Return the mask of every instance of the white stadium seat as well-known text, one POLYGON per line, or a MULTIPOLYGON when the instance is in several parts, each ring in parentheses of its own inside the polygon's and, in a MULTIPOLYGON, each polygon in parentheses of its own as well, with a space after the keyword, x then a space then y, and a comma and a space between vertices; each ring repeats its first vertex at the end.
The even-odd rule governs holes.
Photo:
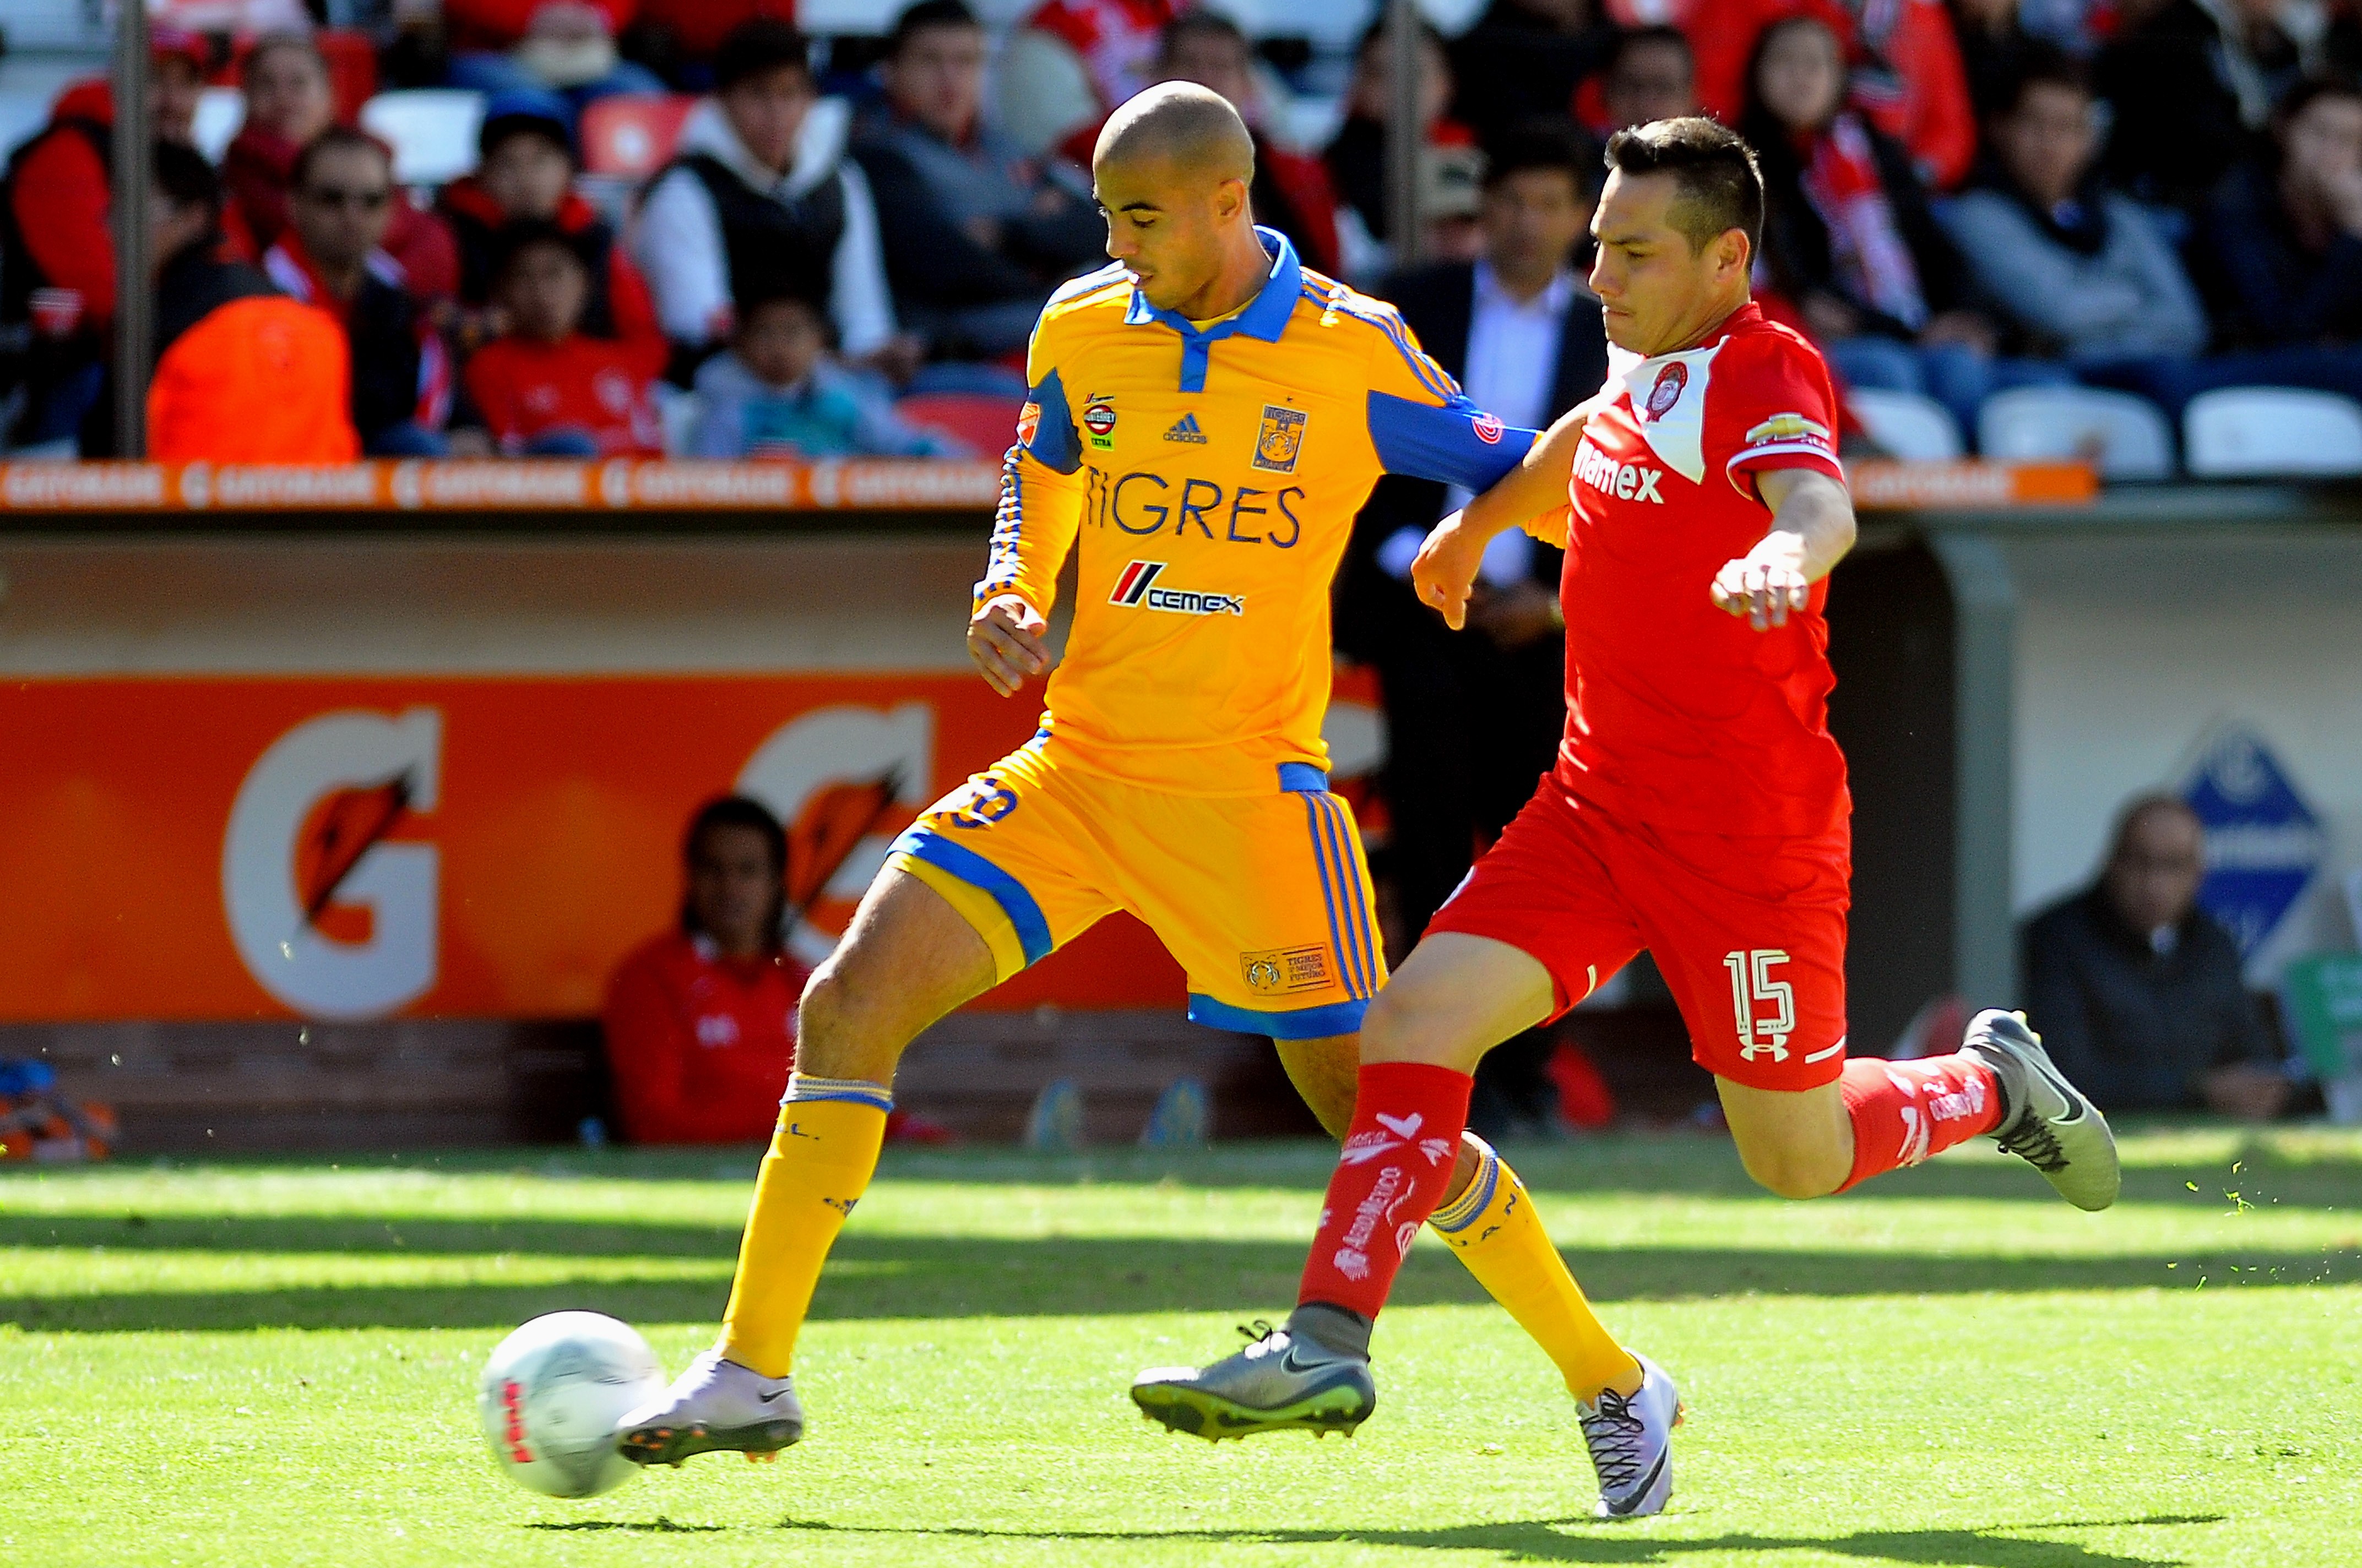
POLYGON ((436 186, 475 170, 479 158, 477 139, 484 112, 485 94, 469 89, 402 89, 376 94, 361 106, 360 126, 394 148, 396 182, 410 186, 436 186))
POLYGON ((1963 456, 1963 443, 1956 421, 1939 402, 1917 393, 1856 387, 1847 392, 1852 412, 1873 444, 1892 458, 1918 461, 1952 461, 1963 456))
POLYGON ((2335 393, 2279 387, 2240 387, 2213 389, 2193 398, 2185 411, 2183 424, 2185 459, 2191 474, 2202 477, 2362 475, 2362 404, 2335 393))
POLYGON ((2081 457, 2095 461, 2103 477, 2112 480, 2161 480, 2171 477, 2174 467, 2171 431, 2164 413, 2147 400, 2126 392, 2074 387, 2036 387, 2006 390, 1988 397, 1978 411, 1978 445, 1982 455, 1998 460, 2051 460, 2081 457))

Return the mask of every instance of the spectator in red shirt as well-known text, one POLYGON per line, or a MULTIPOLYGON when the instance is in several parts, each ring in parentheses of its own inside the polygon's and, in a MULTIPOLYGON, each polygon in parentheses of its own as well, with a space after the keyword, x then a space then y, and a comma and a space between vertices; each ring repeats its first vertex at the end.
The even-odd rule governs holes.
POLYGON ((476 353, 464 374, 468 400, 501 451, 511 455, 565 456, 662 455, 662 429, 652 400, 652 374, 642 355, 622 343, 590 336, 580 329, 592 278, 577 239, 548 220, 525 220, 500 231, 492 295, 509 330, 476 353))
POLYGON ((653 938, 623 959, 611 979, 602 1015, 616 1108, 624 1135, 633 1143, 754 1143, 770 1136, 794 1058, 797 1004, 808 972, 784 948, 786 836, 776 817, 757 801, 732 795, 707 804, 693 818, 683 844, 688 886, 679 930, 653 938))
POLYGON ((660 93, 668 90, 662 79, 644 66, 619 58, 615 37, 637 15, 637 0, 443 0, 443 13, 452 47, 448 71, 449 84, 492 93, 536 87, 561 92, 574 111, 595 97, 622 93, 660 93))
MULTIPOLYGON (((108 82, 98 80, 70 86, 54 104, 50 124, 18 149, 10 163, 0 210, 0 336, 22 330, 29 340, 21 368, 28 403, 13 432, 0 431, 0 438, 20 446, 53 446, 73 441, 101 391, 116 289, 110 179, 113 98, 108 82)), ((193 34, 160 27, 153 35, 149 103, 152 126, 159 140, 188 142, 208 51, 193 34)))
MULTIPOLYGON (((311 39, 299 34, 268 34, 253 46, 241 68, 246 119, 222 158, 222 180, 229 196, 224 226, 252 258, 263 256, 285 231, 295 162, 303 148, 336 123, 336 104, 328 64, 311 39)), ((423 304, 450 298, 458 290, 458 263, 451 234, 440 220, 413 204, 405 192, 397 192, 390 208, 381 248, 402 265, 407 291, 423 304)))
MULTIPOLYGON (((502 93, 491 100, 480 135, 480 170, 445 187, 439 209, 458 241, 458 295, 463 305, 479 308, 490 305, 501 230, 517 222, 550 222, 572 240, 589 269, 590 285, 580 323, 585 335, 616 343, 630 350, 639 369, 651 378, 663 371, 670 351, 645 281, 610 225, 574 189, 575 148, 567 105, 555 93, 536 90, 502 93)), ((478 323, 488 336, 497 336, 504 324, 494 316, 478 323)))

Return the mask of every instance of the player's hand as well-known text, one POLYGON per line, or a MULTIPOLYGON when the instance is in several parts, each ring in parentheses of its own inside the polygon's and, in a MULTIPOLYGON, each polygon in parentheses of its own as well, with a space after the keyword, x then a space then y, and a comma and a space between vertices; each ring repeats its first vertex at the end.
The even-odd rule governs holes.
POLYGON ((1746 555, 1727 563, 1715 576, 1709 593, 1716 607, 1733 616, 1745 616, 1758 631, 1786 624, 1791 612, 1801 612, 1808 607, 1812 585, 1805 571, 1803 539, 1798 535, 1775 531, 1746 555))
POLYGON ((1439 521, 1427 536, 1412 566, 1412 584, 1421 603, 1440 610, 1451 630, 1459 630, 1465 625, 1470 595, 1488 542, 1464 527, 1462 513, 1455 510, 1439 521))
POLYGON ((967 632, 967 651, 989 685, 1000 696, 1013 696, 1028 679, 1046 669, 1050 662, 1045 641, 1047 628, 1045 620, 1020 596, 1003 595, 987 601, 973 616, 967 632))

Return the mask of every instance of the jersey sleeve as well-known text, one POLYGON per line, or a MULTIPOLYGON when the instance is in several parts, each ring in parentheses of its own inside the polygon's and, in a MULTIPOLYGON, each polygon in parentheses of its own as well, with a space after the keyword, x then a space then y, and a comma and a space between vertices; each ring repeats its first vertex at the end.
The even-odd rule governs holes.
POLYGON ((986 576, 974 587, 977 605, 1003 594, 1016 593, 1046 620, 1054 606, 1056 576, 1078 532, 1086 489, 1079 438, 1061 377, 1045 344, 1047 322, 1037 327, 1029 353, 1029 395, 1019 414, 1015 440, 1006 455, 986 576))
POLYGON ((1825 364, 1809 346, 1777 334, 1716 382, 1712 392, 1719 406, 1711 411, 1733 447, 1725 470, 1735 488, 1754 499, 1753 473, 1783 468, 1809 468, 1844 483, 1846 477, 1836 450, 1836 400, 1825 364))
POLYGON ((1384 472, 1460 485, 1477 493, 1487 489, 1518 466, 1540 433, 1506 424, 1468 400, 1455 380, 1424 352, 1394 307, 1372 302, 1356 313, 1374 329, 1367 396, 1367 433, 1384 472))

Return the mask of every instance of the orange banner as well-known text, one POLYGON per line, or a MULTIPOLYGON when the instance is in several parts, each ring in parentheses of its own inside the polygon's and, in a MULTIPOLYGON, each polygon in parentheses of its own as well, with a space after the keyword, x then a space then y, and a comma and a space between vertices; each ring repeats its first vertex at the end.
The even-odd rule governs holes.
MULTIPOLYGON (((808 852, 849 850, 793 938, 807 959, 823 956, 891 839, 924 804, 1032 734, 1039 702, 994 698, 972 674, 876 676, 40 679, 0 687, 0 1019, 17 1021, 587 1015, 598 1007, 608 971, 623 952, 678 917, 680 831, 699 802, 733 788, 767 801, 808 852)), ((1181 1005, 1181 972, 1142 927, 1120 916, 983 1000, 984 1007, 1181 1005)))
POLYGON ((2011 462, 1968 459, 1952 462, 1911 462, 1870 458, 1847 465, 1849 483, 1856 507, 1862 510, 1953 509, 1998 509, 2025 506, 2085 505, 2097 499, 2101 485, 2096 468, 2090 462, 2011 462))

